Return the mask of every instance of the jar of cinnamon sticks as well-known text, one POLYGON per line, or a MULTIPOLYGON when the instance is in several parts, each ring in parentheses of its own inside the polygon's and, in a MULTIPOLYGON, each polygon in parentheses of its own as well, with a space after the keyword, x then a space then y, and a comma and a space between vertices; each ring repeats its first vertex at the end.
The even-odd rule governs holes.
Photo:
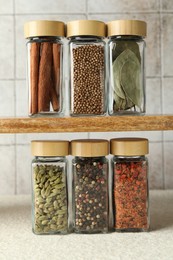
POLYGON ((28 59, 27 64, 27 80, 29 88, 29 116, 53 115, 56 116, 61 114, 62 110, 62 95, 63 73, 63 44, 62 39, 65 35, 65 26, 63 22, 57 21, 49 21, 41 20, 39 21, 32 21, 25 24, 24 29, 25 37, 27 40, 27 55, 28 59))
POLYGON ((106 113, 106 109, 105 76, 105 69, 106 65, 105 60, 105 44, 104 39, 106 32, 106 28, 105 23, 100 21, 88 20, 79 20, 77 21, 72 21, 67 23, 67 37, 69 38, 70 60, 70 93, 71 97, 70 112, 71 116, 92 116, 103 115, 106 113))
POLYGON ((110 146, 111 152, 114 156, 112 160, 112 167, 114 179, 113 181, 114 219, 114 227, 116 231, 132 231, 148 231, 149 227, 149 217, 148 184, 148 161, 145 155, 148 154, 148 139, 142 138, 117 138, 111 140, 110 146))

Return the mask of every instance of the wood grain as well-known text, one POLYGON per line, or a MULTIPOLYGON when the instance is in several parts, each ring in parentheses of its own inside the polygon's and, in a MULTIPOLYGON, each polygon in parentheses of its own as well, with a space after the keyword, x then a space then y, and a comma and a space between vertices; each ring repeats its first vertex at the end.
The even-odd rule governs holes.
POLYGON ((86 117, 76 118, 69 117, 63 118, 0 118, 0 133, 45 133, 68 132, 102 132, 125 131, 152 131, 169 130, 173 130, 173 115, 158 115, 156 116, 132 116, 110 117, 94 117, 90 118, 86 117))

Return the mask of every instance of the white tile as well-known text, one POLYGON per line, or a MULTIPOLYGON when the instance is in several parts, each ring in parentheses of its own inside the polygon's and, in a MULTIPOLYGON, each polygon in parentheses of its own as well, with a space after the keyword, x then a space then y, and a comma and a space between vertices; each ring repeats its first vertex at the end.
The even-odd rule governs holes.
POLYGON ((168 11, 173 10, 173 8, 172 1, 170 0, 161 0, 161 5, 162 11, 168 11))
POLYGON ((173 141, 173 131, 163 131, 164 141, 173 141))
POLYGON ((163 81, 163 113, 166 114, 173 114, 173 101, 172 96, 173 98, 173 78, 165 78, 163 81))
POLYGON ((161 114, 161 89, 160 78, 154 78, 152 79, 147 79, 146 82, 146 113, 147 115, 151 114, 161 114))
MULTIPOLYGON (((143 13, 134 13, 132 14, 128 13, 121 15, 123 14, 116 14, 116 11, 115 14, 103 15, 105 14, 93 14, 89 15, 89 19, 101 20, 106 22, 109 21, 121 19, 134 19, 143 20, 147 22, 147 31, 146 46, 147 44, 146 53, 146 75, 152 77, 160 76, 160 69, 161 65, 160 54, 160 18, 159 14, 143 13)), ((119 1, 120 3, 123 1, 119 1)), ((132 1, 128 1, 129 3, 132 1)), ((137 2, 135 3, 139 3, 139 1, 137 2)), ((148 3, 151 1, 147 1, 148 3)))
POLYGON ((31 190, 31 164, 32 158, 29 145, 18 145, 16 148, 16 175, 17 181, 16 179, 17 189, 17 194, 29 194, 31 190))
POLYGON ((39 0, 33 0, 27 1, 19 0, 15 0, 15 7, 16 13, 24 14, 37 13, 45 14, 46 13, 50 14, 51 13, 84 13, 86 10, 86 1, 84 0, 77 1, 73 0, 62 0, 64 1, 58 0, 54 1, 54 0, 45 1, 39 0))
POLYGON ((3 1, 5 0, 0 0, 0 14, 12 14, 13 12, 13 0, 3 1))
MULTIPOLYGON (((13 81, 10 81, 0 80, 0 112, 0 116, 3 117, 14 116, 15 114, 15 109, 14 90, 14 85, 13 81)), ((1 61, 0 63, 1 65, 1 61)))
POLYGON ((165 182, 165 189, 173 189, 173 161, 172 157, 173 151, 173 142, 169 142, 164 144, 164 166, 165 182))
POLYGON ((79 19, 85 19, 86 17, 86 15, 79 14, 77 15, 33 15, 29 14, 31 15, 16 15, 16 40, 16 75, 17 79, 25 79, 26 77, 26 41, 24 38, 24 23, 25 23, 32 20, 58 20, 62 21, 66 23, 67 21, 79 19))
POLYGON ((29 143, 33 140, 67 140, 80 139, 84 139, 88 138, 88 133, 44 133, 46 134, 42 133, 44 134, 17 134, 16 137, 16 143, 19 144, 31 144, 29 143))
POLYGON ((13 134, 0 134, 0 145, 14 145, 15 143, 15 135, 13 134))
POLYGON ((172 43, 173 39, 172 35, 173 21, 173 15, 171 14, 163 14, 162 23, 163 28, 162 29, 162 36, 163 54, 163 70, 164 76, 173 76, 173 68, 172 64, 173 56, 173 45, 172 43))
POLYGON ((163 189, 163 164, 162 147, 162 143, 150 143, 149 148, 149 153, 148 157, 149 165, 149 185, 150 189, 163 189))
POLYGON ((0 163, 1 167, 0 174, 0 194, 6 195, 15 194, 15 150, 14 146, 0 146, 0 163))
POLYGON ((122 1, 116 0, 98 0, 92 1, 94 0, 88 0, 88 11, 91 13, 121 13, 139 11, 144 11, 142 12, 151 11, 155 11, 155 12, 159 10, 159 0, 152 0, 148 1, 138 0, 130 0, 132 1, 126 0, 120 0, 122 1))
POLYGON ((12 79, 14 76, 14 42, 13 23, 13 16, 7 16, 4 15, 0 16, 0 26, 1 30, 0 37, 0 79, 12 79))
POLYGON ((26 83, 26 81, 24 80, 20 80, 19 82, 19 80, 15 82, 16 88, 16 116, 19 117, 27 117, 28 115, 28 89, 26 83))

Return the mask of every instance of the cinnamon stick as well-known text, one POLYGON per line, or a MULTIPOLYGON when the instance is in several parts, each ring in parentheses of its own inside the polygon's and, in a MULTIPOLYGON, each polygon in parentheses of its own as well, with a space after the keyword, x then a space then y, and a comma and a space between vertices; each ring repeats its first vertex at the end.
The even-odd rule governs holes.
POLYGON ((59 110, 59 104, 60 88, 60 57, 61 45, 56 43, 54 43, 53 46, 53 78, 54 84, 53 84, 56 91, 55 92, 53 90, 54 94, 56 92, 57 94, 57 98, 58 106, 57 110, 59 110))
POLYGON ((52 86, 50 90, 50 94, 52 106, 54 111, 59 111, 59 98, 57 94, 53 84, 52 85, 52 86))
POLYGON ((52 65, 52 44, 47 42, 45 42, 41 44, 42 49, 41 50, 41 55, 39 72, 39 76, 38 93, 38 112, 43 112, 50 111, 50 93, 51 85, 52 77, 51 79, 52 65))
POLYGON ((29 107, 30 114, 36 114, 38 111, 38 88, 39 70, 40 50, 40 43, 33 42, 32 44, 31 42, 30 57, 30 95, 30 109, 29 107))

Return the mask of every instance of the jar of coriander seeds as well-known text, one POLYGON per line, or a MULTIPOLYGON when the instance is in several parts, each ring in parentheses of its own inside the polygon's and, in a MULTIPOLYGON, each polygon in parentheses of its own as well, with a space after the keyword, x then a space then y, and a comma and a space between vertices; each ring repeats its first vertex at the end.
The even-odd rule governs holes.
POLYGON ((24 27, 25 38, 27 39, 27 82, 29 90, 29 116, 58 116, 62 113, 63 107, 63 51, 63 43, 62 39, 65 35, 65 26, 63 22, 57 21, 37 20, 39 21, 31 21, 26 23, 24 27))
POLYGON ((95 116, 104 115, 106 112, 106 96, 105 71, 106 67, 105 56, 105 45, 104 38, 106 35, 106 24, 100 21, 90 20, 79 20, 77 21, 72 21, 67 23, 67 37, 69 40, 69 52, 70 56, 69 60, 70 68, 70 81, 70 112, 71 116, 95 116))
POLYGON ((137 20, 116 20, 114 21, 108 22, 107 26, 108 28, 108 36, 109 40, 108 44, 109 54, 109 99, 108 110, 110 115, 125 115, 123 114, 137 115, 144 114, 146 111, 145 105, 146 101, 145 92, 145 48, 146 46, 144 38, 146 37, 147 30, 147 26, 146 22, 137 20))
POLYGON ((114 229, 121 232, 126 231, 132 232, 135 231, 149 231, 149 211, 148 176, 148 161, 146 155, 148 152, 148 139, 142 138, 117 138, 115 139, 111 139, 111 145, 110 149, 113 156, 112 160, 113 182, 113 199, 114 203, 113 207, 114 211, 113 217, 114 221, 114 229))
POLYGON ((68 204, 67 181, 67 163, 66 156, 69 155, 69 141, 32 141, 31 145, 32 153, 34 157, 32 164, 32 229, 35 234, 66 234, 68 231, 68 204))
POLYGON ((108 166, 108 161, 106 157, 109 153, 109 145, 107 140, 97 140, 90 139, 86 140, 73 140, 71 143, 71 153, 74 158, 72 161, 73 187, 73 225, 75 233, 104 233, 108 232, 108 166))

